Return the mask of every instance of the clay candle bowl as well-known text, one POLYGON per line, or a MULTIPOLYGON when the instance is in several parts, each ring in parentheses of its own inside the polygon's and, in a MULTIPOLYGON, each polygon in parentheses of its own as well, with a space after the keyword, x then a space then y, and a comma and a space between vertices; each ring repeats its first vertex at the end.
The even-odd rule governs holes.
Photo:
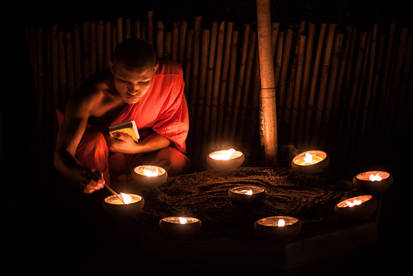
POLYGON ((219 171, 233 170, 239 168, 243 163, 245 159, 245 157, 243 153, 232 148, 228 150, 222 150, 211 152, 207 157, 207 165, 212 168, 219 171))
POLYGON ((166 170, 161 167, 150 165, 142 165, 135 167, 132 173, 132 177, 134 180, 135 187, 137 191, 142 190, 152 189, 158 187, 167 182, 168 175, 166 170))
POLYGON ((328 158, 327 154, 323 151, 319 150, 310 150, 301 153, 295 156, 291 162, 292 169, 297 172, 310 173, 318 173, 323 171, 327 167, 328 163, 328 158))
POLYGON ((234 205, 241 206, 251 206, 259 204, 263 202, 265 198, 265 189, 261 187, 252 185, 243 185, 235 187, 229 189, 228 191, 228 195, 234 205))
POLYGON ((159 222, 159 226, 161 230, 167 234, 175 236, 190 236, 194 234, 200 230, 202 223, 198 218, 192 217, 164 217, 159 222))
POLYGON ((254 228, 258 233, 264 237, 278 239, 276 240, 288 241, 294 238, 301 230, 301 225, 302 225, 300 220, 296 218, 288 216, 270 216, 272 217, 267 217, 257 220, 254 224, 254 228))
POLYGON ((360 173, 356 175, 353 179, 354 184, 359 186, 363 189, 365 189, 371 192, 383 192, 387 190, 392 184, 393 183, 393 179, 391 175, 387 172, 383 171, 368 171, 366 172, 360 173))
POLYGON ((105 209, 112 213, 116 214, 133 215, 140 211, 144 205, 144 200, 142 196, 135 194, 128 194, 120 193, 120 195, 123 199, 123 202, 117 195, 112 195, 105 198, 103 203, 105 209))
POLYGON ((377 202, 372 195, 362 195, 346 199, 340 202, 335 206, 334 211, 336 214, 343 218, 350 219, 356 219, 361 220, 369 218, 375 211, 377 207, 377 202))

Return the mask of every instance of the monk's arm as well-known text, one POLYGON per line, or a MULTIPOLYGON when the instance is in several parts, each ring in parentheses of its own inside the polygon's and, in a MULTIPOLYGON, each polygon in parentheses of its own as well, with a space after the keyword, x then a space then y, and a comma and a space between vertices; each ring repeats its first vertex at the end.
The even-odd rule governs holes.
POLYGON ((88 184, 93 180, 97 181, 99 179, 93 171, 87 168, 83 167, 75 157, 77 148, 86 129, 88 117, 89 117, 93 99, 85 99, 80 97, 74 96, 69 102, 68 106, 65 113, 65 117, 62 126, 59 128, 54 155, 54 163, 57 170, 65 176, 75 182, 79 183, 88 184))

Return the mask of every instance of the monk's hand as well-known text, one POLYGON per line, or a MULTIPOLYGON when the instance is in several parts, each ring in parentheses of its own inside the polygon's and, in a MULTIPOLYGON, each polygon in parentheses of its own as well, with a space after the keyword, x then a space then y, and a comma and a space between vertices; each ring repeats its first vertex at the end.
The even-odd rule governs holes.
POLYGON ((135 153, 134 149, 136 148, 137 144, 130 135, 126 134, 127 133, 115 132, 117 133, 113 133, 114 137, 109 137, 108 143, 109 145, 109 150, 113 152, 131 154, 135 153))
POLYGON ((105 181, 103 177, 103 173, 97 170, 85 168, 81 171, 81 178, 82 176, 81 185, 81 190, 85 193, 90 194, 94 192, 103 188, 105 183, 105 181))

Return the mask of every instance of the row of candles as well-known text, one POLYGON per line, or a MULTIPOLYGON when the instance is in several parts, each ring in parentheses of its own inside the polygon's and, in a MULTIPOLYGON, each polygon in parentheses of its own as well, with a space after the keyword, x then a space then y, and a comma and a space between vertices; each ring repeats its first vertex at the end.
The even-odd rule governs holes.
MULTIPOLYGON (((272 216, 258 219, 254 224, 254 229, 265 236, 269 236, 284 240, 289 240, 299 233, 301 229, 301 221, 297 218, 286 216, 272 216)), ((343 200, 335 205, 334 212, 341 217, 356 219, 364 219, 369 217, 375 212, 377 204, 375 197, 371 194, 365 194, 343 200)), ((316 150, 311 150, 299 154, 292 159, 291 166, 294 171, 306 173, 319 173, 328 165, 328 156, 324 151, 316 150)), ((160 167, 149 165, 140 165, 133 170, 132 176, 139 189, 159 187, 167 181, 167 171, 160 167)), ((253 185, 241 185, 228 189, 228 195, 232 203, 237 206, 254 206, 265 201, 265 188, 253 185)), ((391 175, 384 171, 368 171, 356 175, 353 179, 353 183, 372 193, 380 193, 389 188, 393 181, 391 175)), ((207 158, 208 166, 218 171, 233 170, 241 166, 245 159, 244 154, 234 149, 211 152, 207 158)), ((104 201, 106 207, 113 211, 134 214, 143 208, 144 200, 141 195, 121 193, 107 197, 104 201)), ((164 217, 159 222, 159 227, 166 232, 171 233, 188 235, 197 232, 201 227, 203 221, 194 217, 164 217)))

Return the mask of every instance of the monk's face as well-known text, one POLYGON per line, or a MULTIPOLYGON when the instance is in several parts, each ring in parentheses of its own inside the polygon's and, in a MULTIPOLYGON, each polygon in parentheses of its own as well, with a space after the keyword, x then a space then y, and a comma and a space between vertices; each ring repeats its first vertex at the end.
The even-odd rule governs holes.
POLYGON ((138 102, 147 92, 151 86, 152 80, 156 70, 156 67, 148 66, 144 68, 137 70, 130 70, 126 68, 120 64, 117 64, 112 67, 112 72, 114 80, 114 86, 116 90, 119 94, 123 101, 128 104, 133 104, 138 102))

